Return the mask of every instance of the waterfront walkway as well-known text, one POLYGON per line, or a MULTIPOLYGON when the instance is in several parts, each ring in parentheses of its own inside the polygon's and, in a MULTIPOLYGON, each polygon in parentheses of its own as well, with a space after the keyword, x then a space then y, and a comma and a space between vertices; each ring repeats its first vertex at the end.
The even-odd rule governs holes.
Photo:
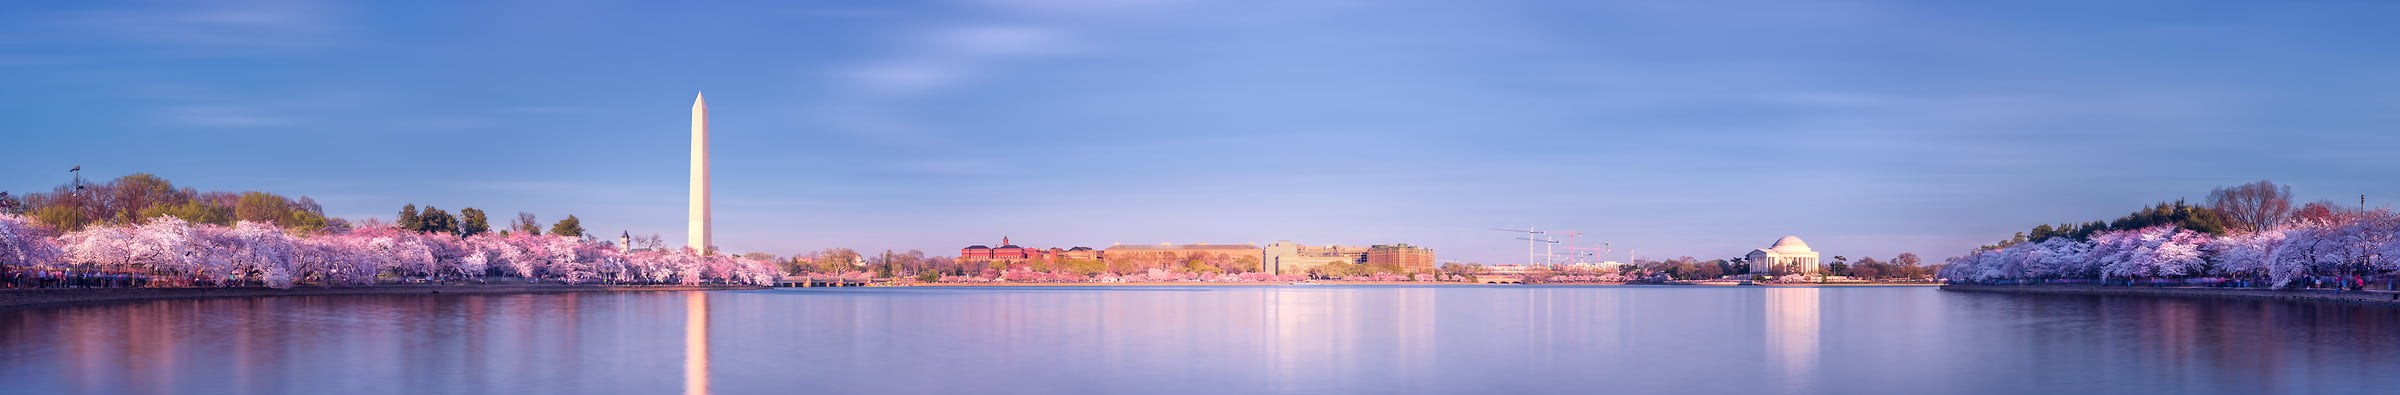
POLYGON ((784 276, 775 281, 774 287, 852 287, 865 286, 869 282, 862 280, 846 279, 836 276, 784 276))
POLYGON ((0 290, 0 308, 171 299, 292 296, 407 294, 510 294, 533 293, 741 290, 760 289, 764 287, 749 285, 572 285, 555 284, 519 285, 387 285, 332 287, 324 288, 303 286, 289 289, 279 289, 259 287, 187 288, 65 288, 0 290))

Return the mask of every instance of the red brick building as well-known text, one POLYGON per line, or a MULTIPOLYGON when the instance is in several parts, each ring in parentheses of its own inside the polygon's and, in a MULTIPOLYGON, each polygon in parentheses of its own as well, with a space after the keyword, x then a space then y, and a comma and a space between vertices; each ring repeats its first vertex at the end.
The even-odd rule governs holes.
POLYGON ((1406 244, 1376 245, 1369 247, 1365 254, 1365 263, 1372 265, 1391 265, 1412 273, 1425 271, 1434 268, 1435 255, 1433 250, 1406 244))

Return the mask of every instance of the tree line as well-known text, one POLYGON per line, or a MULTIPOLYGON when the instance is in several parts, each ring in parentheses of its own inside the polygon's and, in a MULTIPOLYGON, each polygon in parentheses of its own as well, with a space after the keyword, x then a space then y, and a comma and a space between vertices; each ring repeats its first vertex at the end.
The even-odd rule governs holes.
POLYGON ((929 255, 919 249, 899 252, 889 250, 873 254, 864 254, 849 248, 829 248, 825 250, 796 253, 785 259, 762 253, 749 253, 744 256, 781 262, 780 267, 788 274, 853 275, 868 278, 909 278, 927 282, 942 281, 1087 281, 1134 276, 1165 278, 1171 275, 1189 275, 1193 278, 1221 276, 1242 277, 1274 276, 1260 271, 1259 257, 1237 254, 1207 253, 1129 253, 1104 259, 1036 258, 1020 260, 961 260, 950 257, 929 255))
POLYGON ((169 180, 147 173, 135 173, 103 183, 59 185, 50 192, 28 194, 20 202, 0 192, 0 212, 26 215, 43 225, 62 231, 74 231, 95 225, 135 225, 160 216, 171 216, 193 223, 227 226, 243 221, 276 224, 288 229, 310 231, 347 225, 340 220, 326 217, 317 202, 306 196, 295 198, 264 192, 199 191, 188 187, 178 188, 169 180))
POLYGON ((2169 282, 2287 287, 2312 284, 2332 284, 2335 278, 2351 287, 2361 286, 2373 276, 2388 276, 2400 270, 2400 217, 2388 208, 2370 209, 2320 201, 2293 208, 2290 187, 2264 181, 2213 190, 2206 205, 2163 204, 2109 223, 2105 228, 2082 226, 2070 232, 2014 238, 1949 259, 1950 266, 1940 274, 1946 278, 1974 282, 2075 280, 2132 282, 2144 280, 2169 282))
MULTIPOLYGON (((492 232, 486 212, 472 207, 463 208, 456 217, 441 209, 429 205, 421 212, 413 203, 404 205, 396 216, 395 226, 401 229, 422 232, 447 233, 463 236, 471 236, 492 232)), ((504 236, 512 233, 526 234, 544 234, 534 214, 520 211, 513 223, 508 228, 498 231, 504 236)), ((584 237, 586 232, 575 215, 570 215, 555 223, 547 230, 549 235, 572 237, 584 237)))
MULTIPOLYGON (((2159 226, 2171 226, 2185 230, 2217 236, 2225 235, 2229 229, 2229 219, 2217 209, 2206 206, 2190 205, 2181 200, 2170 202, 2162 202, 2111 221, 2093 221, 2085 223, 2070 223, 2037 225, 2027 232, 2018 232, 2011 238, 1983 248, 1995 248, 2026 242, 2039 242, 2061 237, 2084 241, 2088 241, 2095 235, 2103 233, 2132 231, 2159 226)), ((2243 230, 2257 230, 2255 224, 2238 224, 2243 230)))
POLYGON ((579 219, 571 215, 541 232, 531 213, 521 213, 509 229, 492 232, 484 211, 466 207, 455 217, 439 208, 404 205, 395 224, 369 219, 357 223, 323 216, 321 208, 309 197, 291 199, 267 192, 205 192, 182 188, 152 174, 138 173, 95 185, 62 185, 51 192, 28 195, 21 200, 0 192, 0 272, 33 272, 139 274, 156 286, 236 286, 353 285, 403 281, 481 281, 504 279, 574 283, 723 283, 770 284, 778 272, 770 261, 664 248, 656 235, 642 239, 650 245, 642 251, 587 237, 579 219))
POLYGON ((576 284, 595 282, 618 284, 709 283, 772 284, 775 273, 771 263, 721 255, 703 255, 687 249, 627 251, 610 243, 566 236, 525 233, 502 235, 488 233, 471 236, 408 230, 370 219, 353 229, 303 233, 261 222, 241 221, 229 226, 190 222, 170 215, 131 225, 95 225, 53 236, 48 227, 16 214, 0 214, 0 271, 41 271, 135 273, 148 276, 150 286, 259 286, 287 288, 297 285, 359 285, 411 281, 436 282, 485 282, 499 278, 576 284))

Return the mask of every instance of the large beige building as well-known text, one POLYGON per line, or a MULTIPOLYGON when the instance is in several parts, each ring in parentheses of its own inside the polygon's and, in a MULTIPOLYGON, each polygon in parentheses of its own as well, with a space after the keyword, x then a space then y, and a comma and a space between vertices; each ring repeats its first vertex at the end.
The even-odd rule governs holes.
POLYGON ((1412 273, 1434 269, 1434 250, 1406 244, 1380 245, 1366 247, 1333 245, 1309 246, 1283 240, 1262 247, 1252 244, 1206 244, 1113 245, 1100 254, 1111 262, 1119 261, 1156 266, 1174 265, 1196 258, 1221 266, 1247 258, 1257 262, 1259 271, 1283 275, 1306 275, 1310 269, 1329 264, 1388 264, 1412 273))
POLYGON ((1220 267, 1237 262, 1244 258, 1262 262, 1263 248, 1253 244, 1211 244, 1207 243, 1183 244, 1162 243, 1157 245, 1114 245, 1100 252, 1100 256, 1110 261, 1132 262, 1145 265, 1158 266, 1176 265, 1192 259, 1198 259, 1220 267))
POLYGON ((1747 260, 1752 270, 1752 274, 1768 274, 1775 267, 1785 265, 1797 265, 1802 272, 1814 272, 1821 269, 1819 255, 1800 239, 1795 236, 1785 236, 1774 243, 1770 248, 1754 250, 1747 255, 1747 260))
POLYGON ((1367 247, 1330 245, 1313 247, 1294 243, 1288 240, 1282 240, 1265 247, 1262 271, 1282 275, 1299 275, 1308 273, 1309 269, 1332 263, 1355 264, 1366 262, 1367 247))

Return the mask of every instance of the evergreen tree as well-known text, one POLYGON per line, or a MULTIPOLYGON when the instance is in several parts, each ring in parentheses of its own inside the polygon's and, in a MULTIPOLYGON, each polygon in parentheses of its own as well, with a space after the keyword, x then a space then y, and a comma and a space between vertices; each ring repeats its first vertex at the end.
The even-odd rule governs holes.
POLYGON ((422 220, 416 207, 412 204, 406 204, 400 212, 395 225, 400 229, 412 231, 418 231, 422 226, 422 220))
POLYGON ((894 276, 894 272, 892 256, 892 252, 887 249, 883 254, 876 268, 875 278, 890 278, 894 276))
POLYGON ((2059 235, 2059 232, 2050 225, 2049 224, 2038 225, 2032 229, 2028 236, 2028 241, 2036 242, 2040 242, 2059 235))
POLYGON ((489 232, 490 228, 487 215, 484 211, 470 207, 461 210, 460 213, 462 220, 459 226, 459 234, 462 236, 471 236, 489 232))
POLYGON ((570 214, 567 218, 556 223, 550 230, 550 234, 554 235, 576 237, 581 237, 585 231, 580 225, 579 219, 570 214))
POLYGON ((424 232, 453 233, 458 233, 458 223, 456 217, 438 208, 428 206, 420 217, 421 226, 419 230, 424 232))
POLYGON ((2077 240, 2088 240, 2094 235, 2100 232, 2107 230, 2107 223, 2103 221, 2096 221, 2088 222, 2078 229, 2076 236, 2077 240))
POLYGON ((2030 234, 2019 232, 2015 238, 1983 248, 1988 249, 2007 246, 2022 242, 2039 242, 2056 237, 2070 237, 2078 241, 2087 241, 2100 232, 2137 230, 2157 226, 2175 226, 2196 232, 2222 236, 2235 224, 2224 214, 2206 206, 2192 205, 2180 200, 2172 202, 2163 202, 2139 209, 2127 215, 2111 221, 2095 221, 2079 224, 2038 225, 2032 229, 2030 234))

